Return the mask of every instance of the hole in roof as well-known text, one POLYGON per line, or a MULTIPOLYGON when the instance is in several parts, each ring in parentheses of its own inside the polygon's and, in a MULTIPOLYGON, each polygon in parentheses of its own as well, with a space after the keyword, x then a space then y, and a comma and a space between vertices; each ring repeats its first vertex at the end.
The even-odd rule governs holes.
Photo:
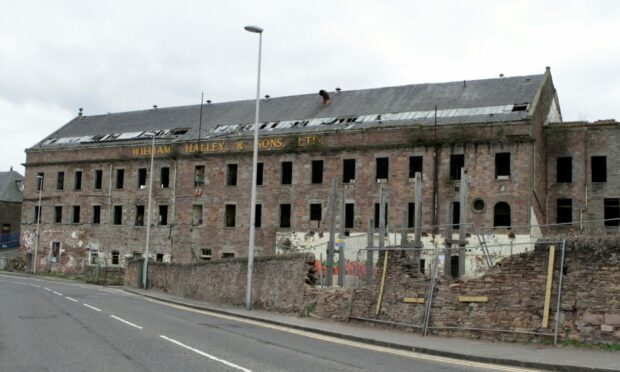
POLYGON ((512 112, 526 111, 528 107, 528 106, 527 102, 526 104, 517 104, 513 105, 512 112))
POLYGON ((186 133, 187 133, 188 129, 186 128, 179 128, 177 129, 173 129, 172 132, 173 135, 182 135, 186 133))

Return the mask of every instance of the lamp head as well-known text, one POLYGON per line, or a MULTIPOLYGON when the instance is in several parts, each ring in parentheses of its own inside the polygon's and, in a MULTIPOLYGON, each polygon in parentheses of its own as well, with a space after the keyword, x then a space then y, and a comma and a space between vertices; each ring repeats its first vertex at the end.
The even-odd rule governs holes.
POLYGON ((263 29, 260 27, 253 25, 247 25, 249 26, 245 26, 244 29, 249 32, 255 33, 259 33, 259 34, 263 32, 263 29))

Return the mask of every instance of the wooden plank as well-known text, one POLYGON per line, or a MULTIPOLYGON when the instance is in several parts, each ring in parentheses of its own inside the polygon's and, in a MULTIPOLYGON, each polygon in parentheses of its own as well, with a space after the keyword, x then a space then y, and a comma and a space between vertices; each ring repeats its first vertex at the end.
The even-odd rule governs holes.
POLYGON ((403 302, 406 303, 413 303, 424 304, 425 302, 425 298, 419 298, 405 297, 404 299, 403 297, 403 302))
POLYGON ((548 328, 549 313, 551 296, 551 290, 553 278, 554 266, 554 260, 555 246, 551 244, 549 251, 548 270, 547 274, 546 289, 544 307, 543 313, 542 328, 548 328))
MULTIPOLYGON (((386 271, 387 271, 388 259, 389 252, 385 250, 384 256, 384 260, 382 277, 380 285, 380 290, 377 301, 376 312, 376 316, 378 316, 380 312, 381 305, 384 288, 385 283, 386 271)), ((383 239, 383 236, 380 238, 383 239)))
POLYGON ((486 296, 459 296, 458 299, 461 302, 488 302, 488 297, 486 296))

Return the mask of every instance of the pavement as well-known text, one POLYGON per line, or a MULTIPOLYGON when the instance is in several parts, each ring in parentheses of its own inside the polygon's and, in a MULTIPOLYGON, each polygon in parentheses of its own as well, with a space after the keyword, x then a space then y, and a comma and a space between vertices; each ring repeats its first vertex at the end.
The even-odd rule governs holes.
POLYGON ((146 290, 124 287, 125 291, 153 299, 197 309, 276 325, 364 343, 396 349, 485 363, 500 364, 528 368, 558 371, 620 371, 620 352, 611 352, 600 350, 591 350, 549 345, 529 345, 513 343, 506 343, 420 335, 395 329, 386 329, 365 325, 298 317, 293 315, 257 310, 248 311, 243 308, 189 299, 168 294, 153 290, 146 290))

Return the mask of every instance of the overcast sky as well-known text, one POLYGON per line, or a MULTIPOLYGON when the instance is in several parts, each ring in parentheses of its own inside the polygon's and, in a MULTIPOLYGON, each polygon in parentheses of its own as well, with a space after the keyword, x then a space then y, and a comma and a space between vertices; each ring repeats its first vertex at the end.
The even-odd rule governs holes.
POLYGON ((466 80, 542 73, 550 65, 564 120, 620 119, 620 1, 304 1, 113 1, 57 1, 0 0, 0 171, 6 171, 11 165, 23 175, 24 151, 74 117, 81 106, 87 115, 113 112, 200 103, 200 92, 214 102, 254 98, 255 92, 258 37, 243 30, 244 25, 255 24, 264 28, 263 51, 262 95, 281 96, 331 90, 338 86, 346 90, 418 83, 466 80))

